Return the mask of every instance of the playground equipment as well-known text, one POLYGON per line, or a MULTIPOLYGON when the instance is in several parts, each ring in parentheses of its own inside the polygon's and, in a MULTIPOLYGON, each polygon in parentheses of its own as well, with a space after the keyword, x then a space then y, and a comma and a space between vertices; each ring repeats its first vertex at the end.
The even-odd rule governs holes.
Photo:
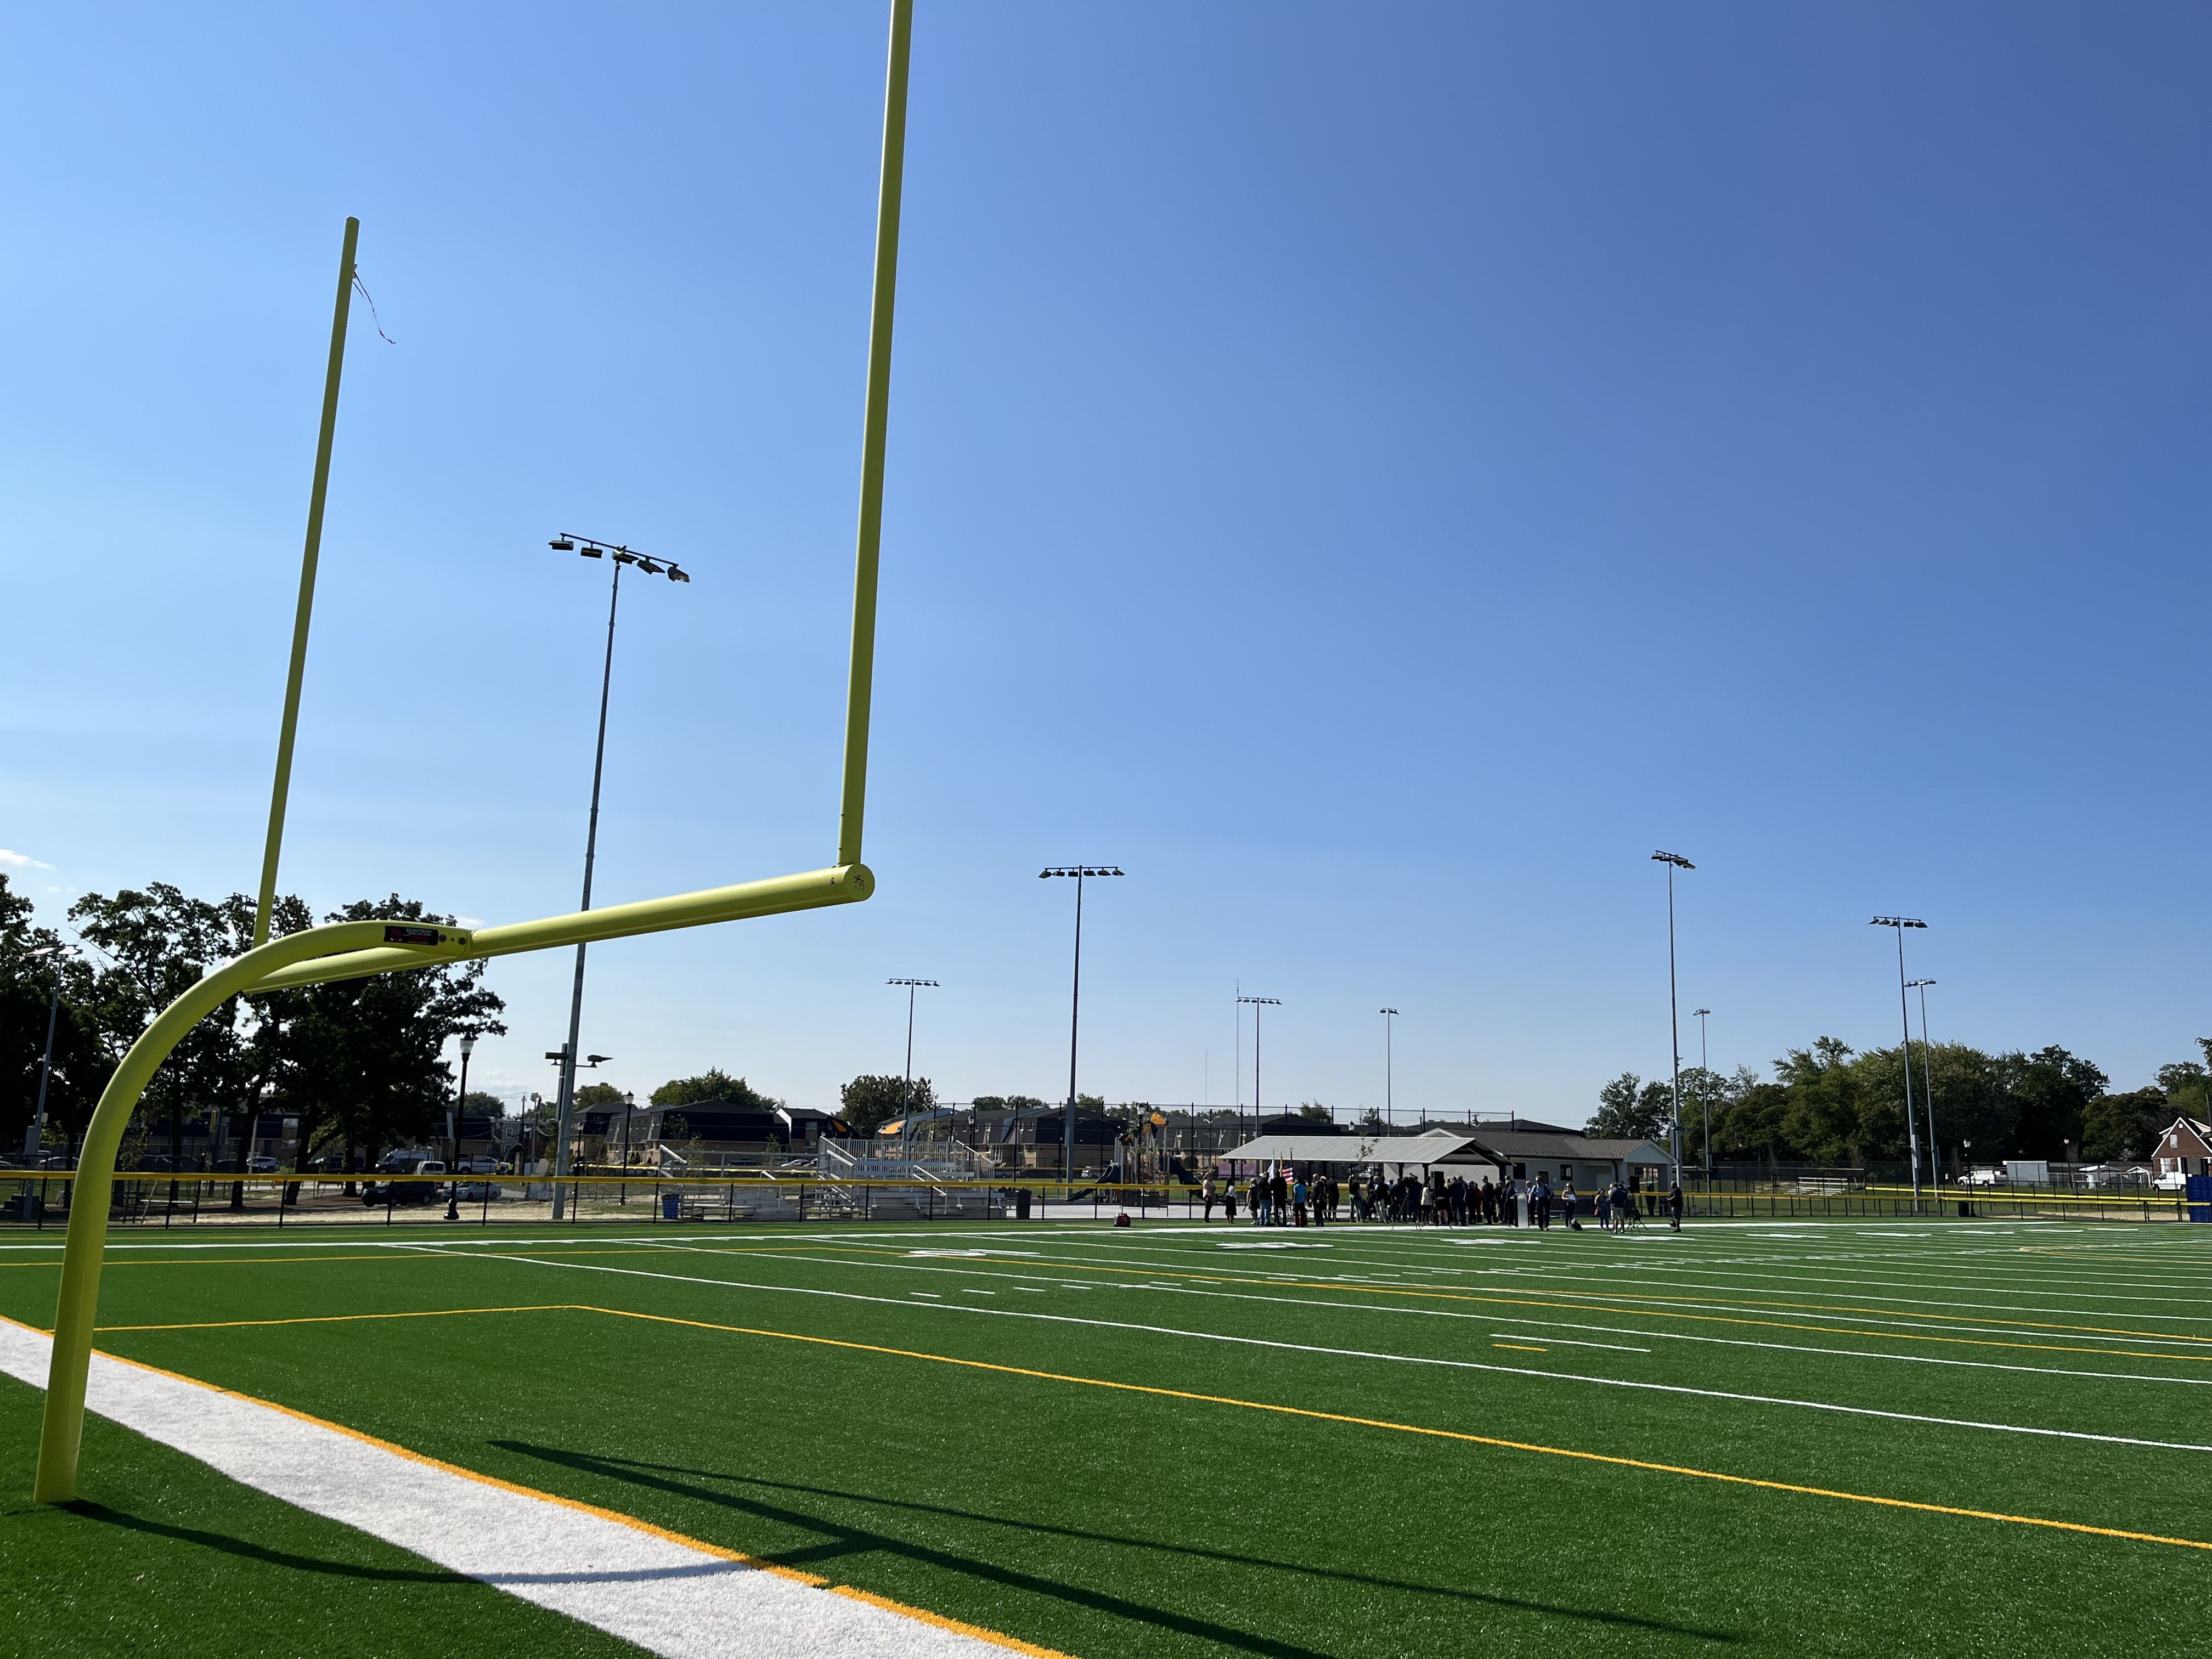
POLYGON ((70 1213, 33 1495, 37 1502, 64 1503, 75 1498, 88 1374, 118 1146, 133 1109, 161 1061, 199 1021, 236 995, 866 900, 875 887, 861 854, 912 0, 891 0, 846 727, 836 864, 827 868, 506 926, 473 929, 371 921, 325 925, 265 941, 269 903, 275 884, 332 434, 358 222, 348 220, 277 767, 253 947, 211 971, 161 1013, 130 1049, 98 1102, 83 1141, 70 1213))

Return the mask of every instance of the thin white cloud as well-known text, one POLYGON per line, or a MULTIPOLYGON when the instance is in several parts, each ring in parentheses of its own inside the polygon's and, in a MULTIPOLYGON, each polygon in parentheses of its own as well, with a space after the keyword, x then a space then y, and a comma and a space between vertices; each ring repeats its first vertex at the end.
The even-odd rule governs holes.
POLYGON ((7 848, 0 848, 0 866, 19 869, 26 868, 51 869, 53 866, 7 848))

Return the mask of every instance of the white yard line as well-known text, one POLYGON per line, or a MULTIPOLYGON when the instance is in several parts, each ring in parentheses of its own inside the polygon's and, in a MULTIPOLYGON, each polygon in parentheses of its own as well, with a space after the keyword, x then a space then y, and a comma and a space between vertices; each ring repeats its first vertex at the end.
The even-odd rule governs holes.
MULTIPOLYGON (((349 1525, 432 1562, 672 1659, 707 1659, 736 1653, 770 1659, 955 1659, 1045 1650, 842 1593, 812 1577, 770 1569, 631 1519, 474 1474, 260 1401, 94 1352, 88 1390, 88 1408, 295 1506, 349 1525)), ((51 1338, 36 1329, 0 1318, 0 1371, 43 1389, 51 1359, 51 1338)))
POLYGON ((800 1295, 925 1310, 1093 1327, 1267 1349, 1491 1373, 1525 1379, 1584 1384, 1969 1430, 2167 1450, 2212 1453, 2212 1444, 2167 1441, 1884 1410, 1834 1403, 1454 1359, 1299 1343, 1134 1322, 976 1307, 951 1303, 920 1304, 903 1297, 882 1297, 809 1287, 756 1284, 707 1276, 659 1273, 598 1264, 512 1256, 504 1259, 537 1266, 772 1293, 800 1295))

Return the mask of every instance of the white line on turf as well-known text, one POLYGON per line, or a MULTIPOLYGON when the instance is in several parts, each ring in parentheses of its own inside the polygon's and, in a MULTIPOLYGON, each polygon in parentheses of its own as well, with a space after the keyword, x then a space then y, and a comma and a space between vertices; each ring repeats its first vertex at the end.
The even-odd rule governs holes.
MULTIPOLYGON (((738 1653, 769 1659, 976 1659, 1012 1644, 946 1627, 695 1547, 643 1525, 427 1462, 260 1401, 95 1352, 88 1388, 87 1407, 283 1502, 352 1527, 455 1572, 594 1626, 667 1659, 702 1659, 738 1653)), ((42 1388, 51 1363, 52 1340, 45 1333, 0 1318, 0 1371, 42 1388)))
MULTIPOLYGON (((1274 1350, 1486 1372, 1517 1377, 1614 1388, 1948 1427, 2149 1449, 2212 1453, 2212 1445, 1895 1412, 1829 1402, 1710 1389, 1684 1385, 1530 1369, 1526 1367, 1298 1343, 1139 1323, 937 1303, 928 1310, 1122 1330, 1274 1350)), ((705 1276, 678 1274, 516 1255, 501 1259, 538 1266, 780 1294, 792 1294, 914 1309, 912 1300, 810 1287, 764 1285, 705 1276)))

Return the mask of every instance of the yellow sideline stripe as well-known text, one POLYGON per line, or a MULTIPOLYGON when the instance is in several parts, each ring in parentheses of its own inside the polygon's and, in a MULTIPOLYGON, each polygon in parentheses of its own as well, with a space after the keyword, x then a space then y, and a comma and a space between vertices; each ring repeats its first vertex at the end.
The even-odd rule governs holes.
POLYGON ((1836 1499, 1906 1510, 1971 1518, 2212 1552, 2212 1542, 2051 1519, 1864 1494, 1453 1431, 1167 1388, 1083 1376, 830 1338, 578 1304, 580 1310, 726 1333, 766 1337, 853 1351, 925 1360, 980 1370, 1368 1427, 1760 1489, 1836 1499))
POLYGON ((579 1304, 535 1304, 524 1306, 487 1307, 329 1316, 130 1325, 102 1325, 94 1328, 109 1333, 192 1330, 417 1318, 466 1315, 568 1310, 579 1304))
MULTIPOLYGON (((422 1454, 396 1443, 291 1407, 138 1361, 95 1350, 105 1358, 266 1408, 422 1465, 486 1486, 590 1515, 706 1554, 877 1607, 1036 1659, 1073 1659, 1069 1656, 1007 1634, 960 1621, 848 1586, 836 1585, 820 1576, 779 1565, 690 1536, 621 1512, 509 1481, 422 1454)), ((557 1304, 585 1311, 606 1311, 573 1304, 557 1304)), ((409 1316, 353 1316, 358 1317, 402 1317, 409 1316)))

